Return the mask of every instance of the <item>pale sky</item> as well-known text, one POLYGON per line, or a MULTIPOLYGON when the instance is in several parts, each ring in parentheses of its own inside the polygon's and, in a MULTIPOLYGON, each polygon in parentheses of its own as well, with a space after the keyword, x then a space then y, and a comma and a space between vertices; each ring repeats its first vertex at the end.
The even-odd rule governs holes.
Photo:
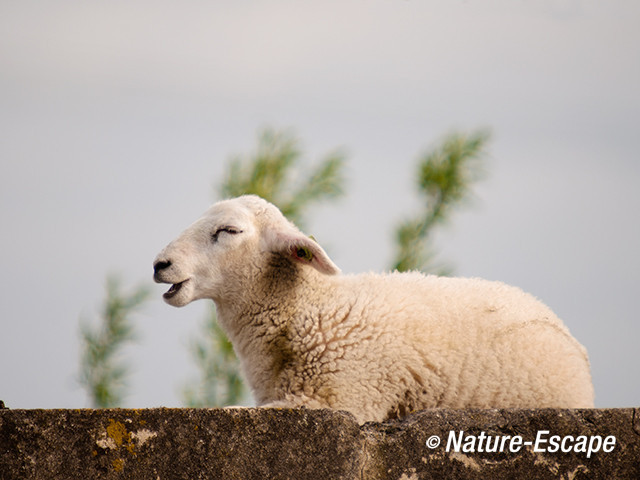
MULTIPOLYGON (((252 151, 260 127, 290 128, 299 136, 309 165, 338 146, 348 154, 348 196, 312 211, 309 229, 345 272, 382 271, 391 263, 394 225, 416 211, 418 198, 413 182, 418 155, 451 130, 492 129, 486 177, 476 188, 474 202, 457 214, 437 238, 442 258, 455 266, 458 275, 505 281, 534 294, 553 309, 590 353, 598 407, 637 406, 640 402, 637 296, 640 289, 640 190, 640 29, 640 3, 635 0, 497 0, 183 1, 114 1, 110 2, 5 0, 0 5, 0 208, 3 281, 0 296, 0 398, 11 408, 88 407, 88 399, 78 384, 78 318, 95 316, 103 299, 105 275, 116 271, 129 286, 151 281, 152 262, 157 252, 210 205, 229 156, 252 151)), ((134 370, 125 407, 180 406, 182 386, 197 373, 186 347, 199 331, 207 306, 203 301, 178 310, 161 302, 164 287, 153 285, 153 298, 135 320, 140 341, 124 351, 134 370)))

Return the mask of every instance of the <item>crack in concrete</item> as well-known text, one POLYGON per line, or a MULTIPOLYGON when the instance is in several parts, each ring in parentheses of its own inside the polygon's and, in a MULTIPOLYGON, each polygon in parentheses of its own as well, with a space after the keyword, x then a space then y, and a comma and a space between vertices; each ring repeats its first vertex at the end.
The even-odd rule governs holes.
POLYGON ((364 436, 361 453, 360 462, 360 474, 359 476, 360 480, 365 480, 365 469, 368 462, 368 438, 366 434, 360 429, 359 434, 364 436))
POLYGON ((640 424, 639 411, 640 409, 634 408, 633 407, 632 418, 632 430, 636 435, 640 436, 640 424))

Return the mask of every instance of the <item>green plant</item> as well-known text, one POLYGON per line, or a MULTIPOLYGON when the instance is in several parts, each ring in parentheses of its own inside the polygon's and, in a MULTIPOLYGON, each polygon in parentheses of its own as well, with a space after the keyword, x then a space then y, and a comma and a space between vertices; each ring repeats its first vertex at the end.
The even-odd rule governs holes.
POLYGON ((106 284, 106 294, 99 325, 93 325, 85 320, 80 322, 81 350, 81 369, 79 382, 85 388, 94 408, 106 408, 120 406, 124 398, 126 387, 126 378, 129 372, 128 366, 120 359, 120 354, 123 347, 135 339, 135 330, 130 316, 144 304, 148 297, 150 292, 147 286, 136 287, 130 294, 123 293, 120 281, 114 276, 108 276, 106 284))
POLYGON ((454 209, 458 207, 470 197, 472 184, 481 177, 482 169, 482 160, 486 145, 490 137, 487 132, 481 131, 468 135, 454 133, 444 138, 440 145, 423 155, 419 163, 418 180, 419 191, 423 197, 423 211, 417 216, 402 223, 396 230, 396 253, 392 268, 400 271, 417 270, 444 275, 450 273, 450 269, 437 264, 435 260, 435 250, 432 244, 432 238, 435 227, 446 222, 454 209))
POLYGON ((304 224, 306 210, 315 203, 339 197, 344 194, 344 155, 337 150, 327 155, 313 167, 301 161, 302 154, 299 148, 297 139, 289 133, 266 129, 259 135, 257 151, 247 157, 237 156, 231 159, 225 178, 218 190, 221 197, 234 197, 246 194, 256 194, 277 206, 288 219, 299 225, 304 224))

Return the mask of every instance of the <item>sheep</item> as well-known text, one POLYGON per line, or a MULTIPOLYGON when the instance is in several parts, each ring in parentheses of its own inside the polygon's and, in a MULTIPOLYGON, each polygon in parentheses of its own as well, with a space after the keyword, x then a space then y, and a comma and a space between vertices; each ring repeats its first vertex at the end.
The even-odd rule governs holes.
POLYGON ((594 396, 587 353, 552 311, 532 296, 515 287, 480 279, 438 277, 417 272, 344 275, 314 239, 305 235, 274 206, 258 196, 243 196, 215 203, 204 215, 161 251, 154 262, 154 281, 171 285, 163 296, 167 304, 179 307, 201 298, 215 301, 219 321, 233 345, 258 407, 327 408, 351 412, 360 423, 401 418, 412 412, 429 408, 529 408, 544 407, 573 408, 592 407, 594 396))

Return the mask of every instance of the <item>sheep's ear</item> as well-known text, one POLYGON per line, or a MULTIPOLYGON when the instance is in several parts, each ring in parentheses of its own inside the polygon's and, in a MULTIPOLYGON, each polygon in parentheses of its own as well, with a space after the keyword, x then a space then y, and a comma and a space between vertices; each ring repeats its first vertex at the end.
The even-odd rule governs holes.
POLYGON ((320 272, 328 275, 332 275, 340 273, 340 269, 335 265, 325 252, 315 240, 300 233, 292 233, 274 232, 270 239, 271 247, 272 251, 278 251, 287 254, 296 261, 311 266, 320 272))

